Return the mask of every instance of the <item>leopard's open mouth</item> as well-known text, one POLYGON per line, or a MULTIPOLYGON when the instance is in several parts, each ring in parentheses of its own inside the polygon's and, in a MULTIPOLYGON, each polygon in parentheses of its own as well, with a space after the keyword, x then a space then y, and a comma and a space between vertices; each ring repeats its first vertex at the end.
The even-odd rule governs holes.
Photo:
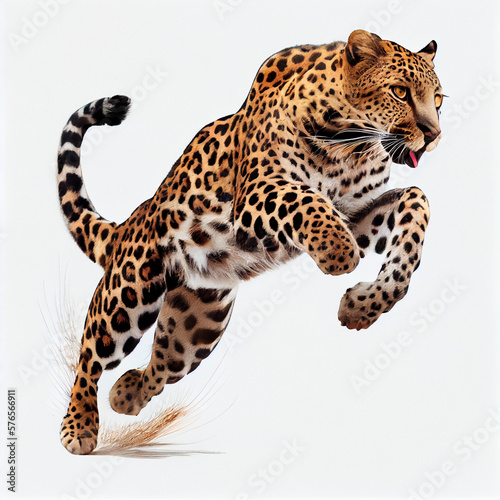
POLYGON ((405 146, 401 151, 398 147, 395 151, 394 145, 390 146, 388 144, 384 144, 384 140, 382 140, 382 145, 384 148, 390 155, 393 161, 398 164, 406 164, 412 168, 416 168, 422 156, 426 149, 426 146, 422 147, 420 150, 414 151, 405 146))

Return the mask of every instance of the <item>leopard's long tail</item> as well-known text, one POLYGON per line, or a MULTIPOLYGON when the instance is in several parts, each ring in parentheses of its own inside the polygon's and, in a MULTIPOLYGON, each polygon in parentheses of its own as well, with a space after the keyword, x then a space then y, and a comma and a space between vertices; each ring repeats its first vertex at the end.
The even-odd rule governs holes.
POLYGON ((105 220, 98 214, 89 198, 84 185, 81 169, 81 146, 85 132, 93 125, 119 125, 126 116, 130 106, 130 99, 125 96, 117 96, 99 99, 84 106, 72 114, 62 132, 58 154, 58 173, 57 177, 60 203, 62 211, 71 234, 81 249, 89 258, 103 267, 107 267, 107 261, 111 251, 116 224, 105 220))

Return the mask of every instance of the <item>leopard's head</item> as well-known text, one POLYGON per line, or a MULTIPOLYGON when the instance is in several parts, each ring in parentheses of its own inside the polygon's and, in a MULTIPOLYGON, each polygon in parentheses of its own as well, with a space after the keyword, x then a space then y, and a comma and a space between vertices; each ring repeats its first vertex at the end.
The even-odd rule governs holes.
POLYGON ((345 72, 345 81, 344 86, 345 98, 365 123, 362 127, 374 128, 380 133, 381 143, 396 163, 405 163, 412 167, 416 167, 422 154, 435 148, 441 137, 438 114, 443 98, 440 83, 435 73, 433 60, 437 49, 436 41, 432 41, 419 52, 413 53, 393 42, 383 40, 376 35, 358 29, 351 34, 344 50, 345 72))
POLYGON ((440 139, 439 112, 443 98, 440 83, 433 69, 437 43, 432 41, 420 51, 413 53, 393 42, 383 40, 377 35, 356 29, 350 36, 347 43, 337 51, 330 51, 332 46, 324 46, 324 58, 318 58, 289 85, 288 94, 294 98, 288 107, 290 116, 301 133, 309 138, 314 152, 324 157, 347 156, 357 153, 376 155, 390 155, 394 162, 416 167, 423 153, 435 148, 440 139))

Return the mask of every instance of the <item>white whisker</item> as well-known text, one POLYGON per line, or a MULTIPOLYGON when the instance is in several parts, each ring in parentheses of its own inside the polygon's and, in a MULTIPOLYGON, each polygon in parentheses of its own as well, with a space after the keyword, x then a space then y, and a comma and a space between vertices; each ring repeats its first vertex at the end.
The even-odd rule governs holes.
POLYGON ((382 127, 378 124, 367 120, 351 118, 342 118, 342 128, 333 131, 330 136, 317 130, 317 124, 303 120, 304 127, 300 133, 312 144, 323 151, 325 155, 332 159, 350 155, 357 155, 361 158, 372 158, 386 154, 396 158, 402 155, 407 148, 414 149, 411 144, 406 143, 404 136, 391 133, 396 120, 382 127), (357 148, 361 150, 355 152, 357 148))

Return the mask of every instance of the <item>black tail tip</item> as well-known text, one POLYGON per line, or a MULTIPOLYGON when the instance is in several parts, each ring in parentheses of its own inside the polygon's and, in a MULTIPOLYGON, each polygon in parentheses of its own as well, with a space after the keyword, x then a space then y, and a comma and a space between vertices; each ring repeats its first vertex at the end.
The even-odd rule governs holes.
POLYGON ((130 107, 131 101, 129 97, 121 95, 115 95, 115 96, 104 99, 103 108, 104 120, 102 120, 102 124, 106 124, 114 126, 120 124, 126 117, 130 107))

